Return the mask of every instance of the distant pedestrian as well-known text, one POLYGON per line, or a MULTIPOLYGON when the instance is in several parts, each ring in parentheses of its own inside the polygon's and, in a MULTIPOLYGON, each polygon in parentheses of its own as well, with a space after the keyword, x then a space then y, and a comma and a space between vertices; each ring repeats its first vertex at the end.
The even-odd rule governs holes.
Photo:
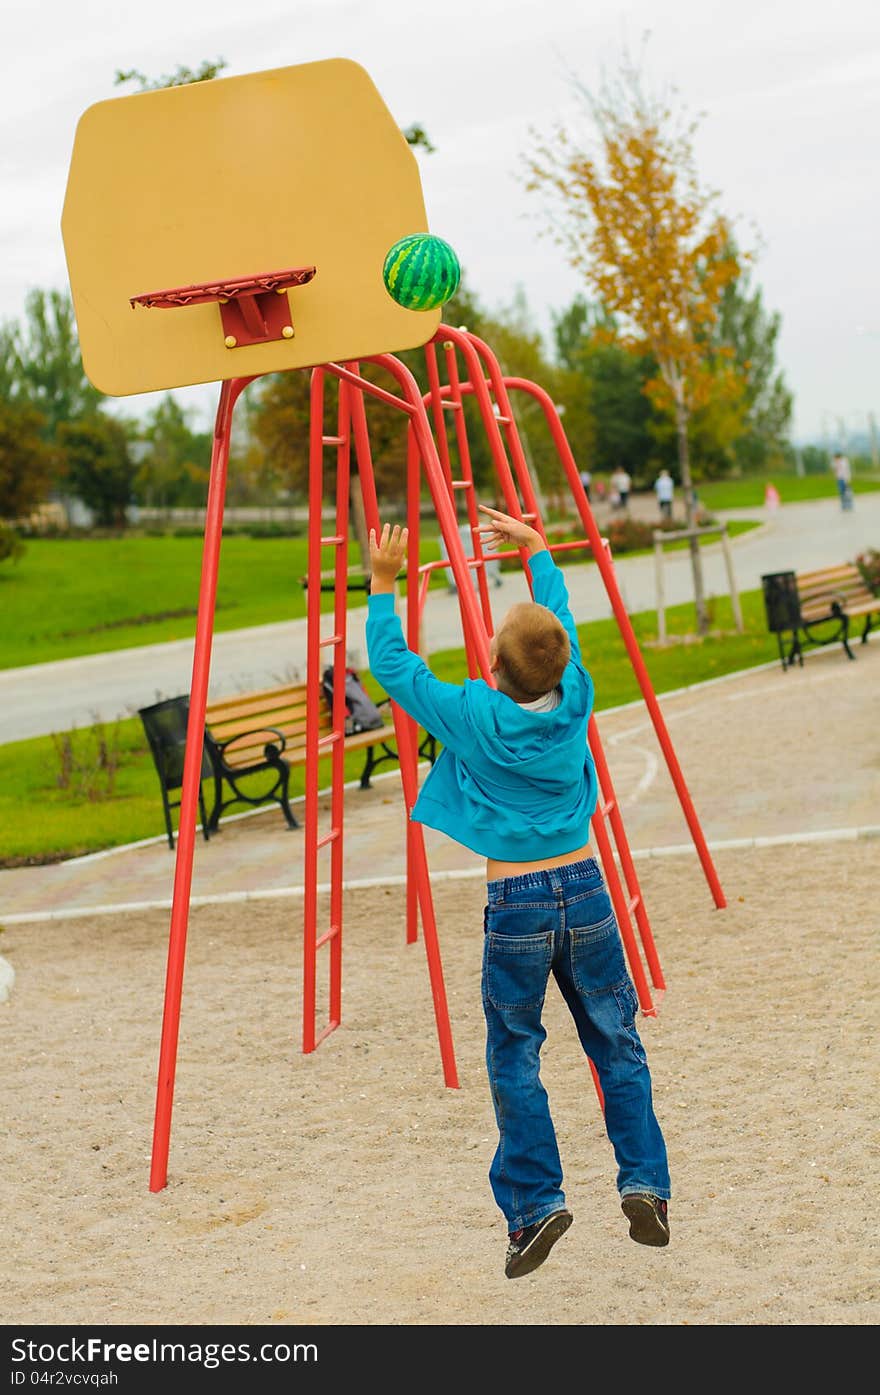
POLYGON ((664 466, 654 483, 654 489, 662 517, 671 519, 672 515, 674 492, 674 483, 668 470, 664 466))
POLYGON ((851 466, 848 457, 842 452, 838 451, 834 455, 832 461, 832 467, 836 480, 842 510, 847 511, 853 508, 853 494, 851 482, 851 466))
POLYGON ((781 502, 781 497, 779 491, 772 482, 768 482, 765 487, 765 496, 764 503, 766 508, 772 511, 778 508, 781 502))
POLYGON ((628 506, 628 501, 632 485, 631 477, 623 467, 618 466, 613 473, 610 481, 612 490, 618 497, 618 506, 625 511, 628 506))
POLYGON ((580 470, 580 479, 586 495, 587 501, 591 502, 591 491, 592 477, 591 472, 587 469, 580 470))

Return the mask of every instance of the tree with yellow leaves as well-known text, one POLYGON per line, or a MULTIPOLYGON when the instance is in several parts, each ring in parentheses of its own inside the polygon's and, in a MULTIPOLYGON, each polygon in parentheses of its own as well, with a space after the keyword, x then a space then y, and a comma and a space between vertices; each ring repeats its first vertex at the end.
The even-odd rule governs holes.
MULTIPOLYGON (((712 337, 725 287, 738 276, 741 266, 728 221, 714 210, 716 195, 699 187, 692 144, 696 122, 685 120, 669 101, 645 94, 637 66, 625 58, 618 79, 604 82, 597 96, 576 85, 596 128, 596 155, 589 154, 565 128, 557 125, 550 139, 537 137, 527 158, 527 188, 554 196, 548 214, 549 230, 617 324, 619 340, 638 353, 650 352, 658 365, 658 376, 645 387, 656 406, 668 412, 674 422, 688 529, 696 524, 689 444, 689 425, 693 412, 721 395, 735 399, 742 389, 712 337)), ((689 539, 698 632, 705 635, 708 627, 698 540, 689 539)))

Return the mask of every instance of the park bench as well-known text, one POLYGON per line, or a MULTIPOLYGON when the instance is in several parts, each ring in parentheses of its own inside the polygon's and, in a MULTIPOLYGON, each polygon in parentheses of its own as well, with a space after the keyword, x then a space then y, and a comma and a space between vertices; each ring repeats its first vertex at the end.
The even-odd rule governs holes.
MULTIPOLYGON (((222 698, 207 704, 202 779, 213 780, 213 804, 207 816, 200 785, 200 808, 205 839, 218 829, 220 817, 232 805, 243 802, 255 807, 273 800, 279 803, 289 828, 300 826, 288 802, 290 769, 306 761, 306 684, 291 684, 222 698), (248 777, 261 774, 272 778, 268 788, 243 790, 240 783, 248 777)), ((181 788, 188 701, 188 697, 182 696, 139 709, 160 779, 169 847, 174 846, 168 791, 181 788)), ((390 743, 396 734, 390 718, 383 726, 344 736, 345 751, 364 750, 365 758, 359 781, 362 789, 370 788, 371 776, 378 766, 399 757, 390 743)), ((320 700, 319 739, 331 732, 331 712, 322 688, 320 700)), ((419 747, 419 756, 433 763, 436 753, 434 737, 426 733, 419 747)), ((389 698, 377 704, 381 710, 390 706, 389 698)))
MULTIPOLYGON (((279 802, 289 827, 299 826, 289 804, 288 789, 290 768, 306 762, 306 684, 292 684, 219 699, 208 704, 206 711, 206 744, 221 783, 233 792, 229 799, 216 798, 209 820, 209 831, 215 831, 223 811, 240 800, 255 805, 273 799, 279 802), (277 778, 269 790, 257 796, 242 791, 239 782, 246 776, 262 771, 275 772, 277 778)), ((360 788, 369 789, 372 774, 381 764, 398 759, 396 750, 389 744, 396 735, 390 712, 390 700, 386 698, 377 705, 387 710, 388 721, 382 726, 344 736, 345 751, 364 750, 365 757, 359 780, 360 788)), ((319 740, 331 733, 331 711, 322 688, 320 700, 319 740)), ((435 756, 435 738, 426 734, 419 748, 419 755, 433 763, 435 756)))
POLYGON ((776 633, 782 667, 787 668, 796 661, 803 666, 803 643, 823 645, 840 641, 849 660, 856 657, 850 646, 850 622, 862 620, 861 642, 865 643, 880 614, 880 597, 872 593, 855 563, 844 563, 809 571, 773 573, 762 576, 765 607, 769 631, 776 633), (790 634, 787 644, 783 637, 790 634))

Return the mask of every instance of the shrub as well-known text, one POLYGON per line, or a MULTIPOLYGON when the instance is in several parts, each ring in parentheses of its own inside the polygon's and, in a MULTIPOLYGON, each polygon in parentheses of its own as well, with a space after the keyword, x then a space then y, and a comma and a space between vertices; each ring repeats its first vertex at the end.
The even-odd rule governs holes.
POLYGON ((856 557, 856 564, 866 584, 874 595, 880 595, 880 550, 870 547, 856 557))
POLYGON ((52 740, 58 761, 58 770, 55 781, 58 788, 69 792, 74 799, 84 799, 93 803, 113 798, 120 759, 120 725, 118 719, 108 733, 104 724, 98 719, 95 725, 79 733, 76 729, 61 734, 53 733, 52 740))
POLYGON ((25 545, 16 531, 0 523, 0 563, 7 560, 17 562, 25 552, 25 545))

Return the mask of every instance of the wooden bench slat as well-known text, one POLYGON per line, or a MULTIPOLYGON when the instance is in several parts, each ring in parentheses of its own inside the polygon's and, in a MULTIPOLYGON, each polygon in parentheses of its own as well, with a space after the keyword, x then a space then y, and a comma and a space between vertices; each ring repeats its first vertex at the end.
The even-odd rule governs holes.
POLYGON ((823 579, 838 576, 854 576, 860 578, 861 574, 853 564, 844 563, 797 573, 798 579, 808 582, 814 579, 823 579))
POLYGON ((246 691, 228 695, 214 700, 213 705, 221 707, 229 703, 270 700, 277 696, 285 696, 296 697, 307 693, 307 685, 303 683, 296 684, 281 684, 270 688, 246 691))
MULTIPOLYGON (((207 724, 216 739, 224 741, 236 735, 274 728, 281 730, 286 734, 295 732, 300 729, 305 730, 306 722, 305 713, 277 712, 279 713, 263 713, 250 715, 232 721, 216 722, 207 717, 207 724)), ((319 726, 329 726, 331 721, 330 712, 322 708, 319 714, 319 726)))
MULTIPOLYGON (((384 727, 353 734, 345 738, 345 750, 365 749, 373 745, 378 745, 395 737, 395 730, 393 726, 384 727)), ((262 756, 263 746, 244 748, 244 753, 240 759, 238 748, 226 752, 227 763, 236 767, 258 761, 262 756)), ((287 746, 283 753, 283 759, 290 765, 303 764, 306 758, 306 744, 304 734, 302 740, 287 746)), ((327 749, 320 754, 327 755, 327 749)))
POLYGON ((845 608, 847 614, 851 616, 866 614, 876 611, 880 612, 880 597, 873 597, 873 596, 858 604, 853 604, 848 602, 845 608))
MULTIPOLYGON (((309 692, 306 684, 288 684, 276 687, 227 696, 208 703, 206 709, 206 724, 214 740, 224 744, 223 760, 229 769, 236 771, 252 766, 262 766, 271 771, 265 760, 265 748, 273 739, 273 729, 281 732, 286 740, 282 758, 287 766, 302 765, 306 759, 306 733, 309 692)), ((392 722, 382 727, 344 737, 345 750, 364 750, 394 740, 396 733, 392 722)), ((332 729, 332 712, 322 689, 318 720, 320 737, 325 737, 332 729)), ((329 748, 324 748, 322 755, 329 754, 329 748)))
POLYGON ((288 709, 305 711, 307 696, 305 688, 299 691, 293 690, 280 690, 276 693, 252 694, 207 703, 207 713, 213 722, 220 722, 247 715, 255 715, 264 716, 267 711, 288 709))

